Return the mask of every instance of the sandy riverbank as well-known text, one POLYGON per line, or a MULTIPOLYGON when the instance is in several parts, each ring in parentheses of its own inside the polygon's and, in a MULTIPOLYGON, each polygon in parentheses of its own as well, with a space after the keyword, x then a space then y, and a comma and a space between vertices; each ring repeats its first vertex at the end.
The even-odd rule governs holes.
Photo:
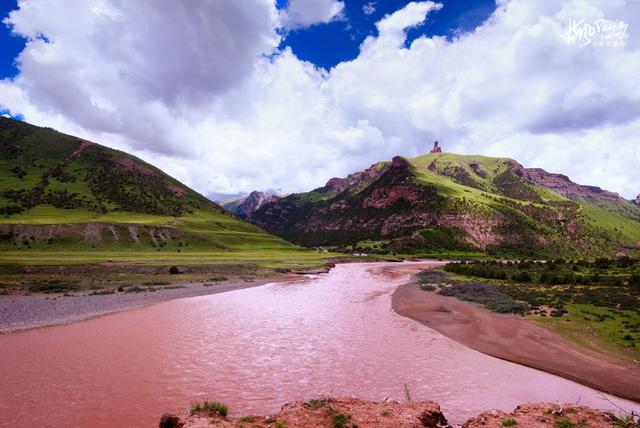
POLYGON ((299 275, 283 275, 276 278, 239 279, 215 283, 206 287, 201 283, 176 283, 170 285, 184 288, 157 287, 156 291, 151 291, 135 293, 124 293, 120 292, 108 295, 89 295, 88 292, 80 295, 54 295, 0 296, 0 334, 41 327, 72 323, 99 316, 122 311, 129 310, 176 299, 213 294, 259 286, 272 282, 299 281, 305 279, 299 275))
POLYGON ((392 302, 393 309, 399 314, 418 321, 427 326, 464 345, 488 355, 548 372, 615 395, 640 402, 640 364, 626 363, 592 351, 581 348, 546 328, 514 315, 497 314, 470 303, 418 289, 414 283, 407 283, 397 288, 393 295, 392 302))

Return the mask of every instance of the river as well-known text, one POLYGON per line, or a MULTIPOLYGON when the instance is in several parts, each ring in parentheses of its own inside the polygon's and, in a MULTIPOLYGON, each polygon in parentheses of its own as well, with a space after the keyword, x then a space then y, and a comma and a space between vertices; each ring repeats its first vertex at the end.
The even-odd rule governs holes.
MULTIPOLYGON (((163 411, 180 411, 195 400, 208 398, 228 404, 233 415, 264 414, 275 411, 285 402, 324 395, 351 396, 374 400, 390 399, 405 400, 405 384, 414 400, 437 400, 450 421, 459 422, 493 407, 511 411, 517 404, 536 401, 553 402, 574 402, 600 409, 614 408, 602 393, 562 378, 475 352, 410 319, 399 316, 391 308, 391 295, 397 286, 408 281, 410 270, 426 263, 409 262, 403 263, 358 263, 338 265, 332 272, 301 282, 278 283, 213 295, 182 299, 66 325, 48 327, 0 336, 0 427, 71 427, 156 426, 163 411)), ((640 410, 637 404, 607 396, 612 402, 627 409, 640 410)))

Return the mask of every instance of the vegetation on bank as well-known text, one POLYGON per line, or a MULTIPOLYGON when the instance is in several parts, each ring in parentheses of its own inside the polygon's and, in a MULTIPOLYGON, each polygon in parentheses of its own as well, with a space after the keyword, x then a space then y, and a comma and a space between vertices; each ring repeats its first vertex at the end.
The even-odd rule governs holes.
POLYGON ((442 270, 425 270, 418 275, 419 285, 422 289, 480 304, 495 312, 520 314, 550 327, 582 346, 610 353, 625 358, 637 359, 640 355, 640 260, 625 257, 616 260, 603 258, 592 261, 579 260, 525 261, 476 261, 447 264, 442 270))
POLYGON ((228 413, 228 406, 222 403, 215 401, 205 400, 201 402, 196 402, 191 404, 190 413, 193 414, 200 411, 204 411, 218 414, 221 416, 226 417, 228 413))

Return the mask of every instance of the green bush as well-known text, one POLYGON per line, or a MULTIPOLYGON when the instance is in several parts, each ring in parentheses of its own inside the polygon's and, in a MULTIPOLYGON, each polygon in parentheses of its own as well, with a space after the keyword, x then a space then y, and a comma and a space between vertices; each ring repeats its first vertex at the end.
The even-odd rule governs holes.
POLYGON ((191 406, 191 412, 192 414, 199 411, 206 411, 216 413, 224 417, 226 417, 228 413, 228 407, 224 404, 219 402, 204 400, 206 401, 193 403, 191 406))
POLYGON ((352 416, 341 413, 337 412, 332 415, 332 419, 334 427, 337 428, 344 428, 348 425, 347 424, 351 417, 352 416))

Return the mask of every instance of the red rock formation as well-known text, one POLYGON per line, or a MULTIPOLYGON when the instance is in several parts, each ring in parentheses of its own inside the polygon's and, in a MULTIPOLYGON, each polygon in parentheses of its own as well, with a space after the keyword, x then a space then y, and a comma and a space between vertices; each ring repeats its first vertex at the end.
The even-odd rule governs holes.
POLYGON ((435 141, 434 144, 433 149, 429 152, 432 153, 441 153, 442 151, 441 146, 440 146, 438 141, 435 141))
POLYGON ((515 174, 528 181, 548 188, 562 195, 570 197, 581 197, 586 199, 603 198, 613 201, 619 201, 621 198, 619 194, 613 192, 607 191, 595 186, 581 185, 575 183, 569 179, 566 175, 554 173, 550 173, 540 168, 525 168, 517 162, 513 161, 512 170, 515 174))
POLYGON ((270 196, 263 192, 257 191, 252 191, 248 196, 240 205, 237 213, 239 217, 244 218, 250 217, 253 213, 262 207, 263 205, 271 200, 270 196))
MULTIPOLYGON (((394 401, 371 402, 354 398, 319 398, 305 402, 300 401, 285 404, 278 413, 268 416, 246 416, 242 418, 228 418, 211 411, 199 411, 192 414, 185 413, 179 416, 167 414, 163 416, 160 428, 174 427, 193 428, 221 427, 236 428, 251 426, 257 428, 273 427, 277 422, 289 428, 332 428, 338 426, 357 426, 361 428, 409 428, 424 427, 429 428, 450 427, 438 404, 432 401, 398 403, 394 401), (336 421, 343 421, 339 425, 336 421)), ((497 410, 485 412, 461 425, 466 428, 500 428, 511 425, 532 428, 552 428, 560 426, 588 426, 594 428, 622 426, 616 423, 616 418, 610 413, 570 404, 525 404, 517 407, 511 414, 497 410)), ((627 426, 635 426, 635 421, 627 426)))

